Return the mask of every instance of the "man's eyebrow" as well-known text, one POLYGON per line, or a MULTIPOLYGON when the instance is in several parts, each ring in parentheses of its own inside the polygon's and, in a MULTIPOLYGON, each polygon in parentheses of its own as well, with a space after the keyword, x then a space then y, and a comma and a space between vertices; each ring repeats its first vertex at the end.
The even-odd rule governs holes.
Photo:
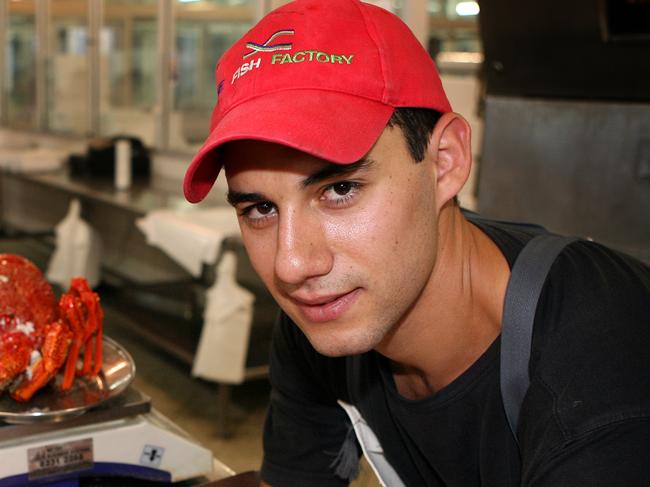
MULTIPOLYGON (((309 186, 331 178, 350 174, 358 170, 366 170, 375 162, 371 159, 365 157, 353 163, 345 165, 332 163, 328 164, 313 174, 302 180, 300 184, 303 189, 309 186)), ((230 205, 235 206, 241 203, 258 203, 268 201, 267 197, 260 193, 254 192, 241 192, 234 190, 229 190, 226 195, 227 200, 230 205)))
POLYGON ((259 193, 252 193, 240 192, 233 190, 229 190, 226 195, 228 203, 233 206, 235 206, 240 203, 254 203, 265 202, 269 200, 259 193))
POLYGON ((306 178, 300 182, 302 189, 325 180, 350 174, 358 170, 367 170, 374 162, 373 160, 365 157, 351 164, 344 165, 331 163, 306 178))

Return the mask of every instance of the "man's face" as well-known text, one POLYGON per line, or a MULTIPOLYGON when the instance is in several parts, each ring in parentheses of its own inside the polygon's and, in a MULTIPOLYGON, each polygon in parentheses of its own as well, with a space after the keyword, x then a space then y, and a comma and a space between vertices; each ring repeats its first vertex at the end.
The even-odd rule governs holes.
POLYGON ((336 165, 296 150, 274 144, 256 141, 237 141, 225 146, 223 152, 230 200, 237 210, 244 244, 254 267, 278 303, 306 335, 316 350, 325 355, 336 356, 363 352, 380 346, 418 309, 420 296, 432 273, 436 254, 435 170, 429 157, 419 164, 412 161, 400 128, 387 128, 364 159, 351 166, 336 165))

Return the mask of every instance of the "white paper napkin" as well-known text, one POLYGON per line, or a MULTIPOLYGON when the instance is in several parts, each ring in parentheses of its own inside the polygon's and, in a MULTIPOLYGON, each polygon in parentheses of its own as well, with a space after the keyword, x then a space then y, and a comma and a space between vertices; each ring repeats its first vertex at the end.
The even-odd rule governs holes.
POLYGON ((216 263, 223 239, 229 237, 240 235, 236 214, 232 208, 225 207, 187 211, 167 210, 155 210, 148 213, 144 218, 138 219, 136 223, 138 227, 145 235, 148 243, 160 248, 195 277, 200 277, 203 264, 212 265, 216 263))
POLYGON ((99 283, 101 275, 101 239, 95 230, 81 218, 81 205, 78 199, 73 199, 70 204, 68 212, 61 222, 55 227, 55 235, 56 245, 55 250, 48 264, 46 275, 49 281, 60 285, 63 289, 67 289, 71 278, 79 276, 85 277, 91 287, 96 287, 99 283))
POLYGON ((192 375, 219 382, 238 384, 244 381, 245 365, 253 313, 254 295, 237 284, 235 277, 236 273, 236 254, 227 250, 219 263, 216 283, 206 293, 206 306, 202 331, 193 365, 192 375))

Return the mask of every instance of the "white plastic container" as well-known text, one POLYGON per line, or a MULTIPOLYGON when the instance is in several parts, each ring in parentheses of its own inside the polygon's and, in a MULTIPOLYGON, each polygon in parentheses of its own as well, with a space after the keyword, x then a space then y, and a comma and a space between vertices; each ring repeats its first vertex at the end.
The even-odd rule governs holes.
POLYGON ((119 140, 116 142, 115 153, 115 178, 114 180, 116 189, 121 190, 130 189, 132 180, 131 157, 132 159, 131 150, 131 142, 128 140, 119 140))

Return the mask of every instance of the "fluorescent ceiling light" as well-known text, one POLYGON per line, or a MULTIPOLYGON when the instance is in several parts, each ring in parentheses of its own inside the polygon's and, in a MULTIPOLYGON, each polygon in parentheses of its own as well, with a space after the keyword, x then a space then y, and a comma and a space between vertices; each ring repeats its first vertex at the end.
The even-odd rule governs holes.
POLYGON ((477 15, 480 11, 479 4, 475 1, 465 1, 459 2, 456 6, 456 13, 460 16, 472 16, 477 15))

